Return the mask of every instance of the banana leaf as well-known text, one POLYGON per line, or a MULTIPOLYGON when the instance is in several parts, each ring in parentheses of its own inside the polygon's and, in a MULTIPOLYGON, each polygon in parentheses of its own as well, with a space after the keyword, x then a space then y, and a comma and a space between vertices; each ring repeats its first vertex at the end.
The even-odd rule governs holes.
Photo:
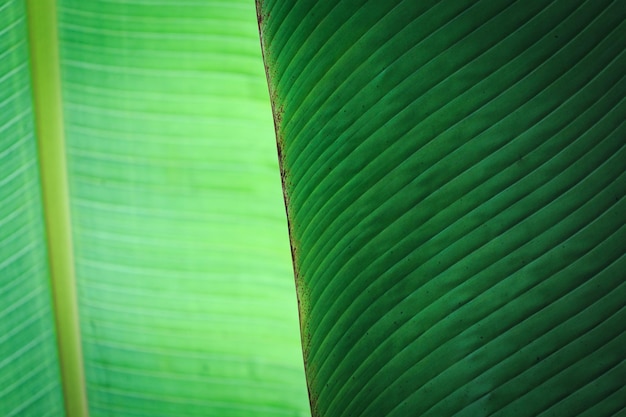
POLYGON ((0 313, 0 416, 251 416, 306 416, 309 411, 300 343, 295 291, 270 104, 259 41, 254 3, 243 1, 29 1, 0 1, 0 313), (53 310, 59 331, 55 332, 53 310))
POLYGON ((625 177, 626 7, 617 1, 331 1, 259 0, 257 8, 277 135, 295 268, 307 378, 313 415, 326 417, 385 416, 622 416, 626 407, 625 323, 626 277, 625 177))
POLYGON ((25 7, 23 1, 0 1, 0 416, 64 416, 64 409, 56 337, 50 293, 49 271, 34 123, 25 7))

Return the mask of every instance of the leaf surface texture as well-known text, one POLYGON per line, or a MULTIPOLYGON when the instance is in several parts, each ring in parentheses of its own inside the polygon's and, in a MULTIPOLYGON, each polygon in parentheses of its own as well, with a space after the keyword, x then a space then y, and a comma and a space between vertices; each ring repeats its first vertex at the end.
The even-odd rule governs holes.
POLYGON ((331 2, 262 0, 260 6, 262 40, 275 117, 296 270, 306 368, 313 413, 317 416, 512 416, 567 415, 610 416, 624 411, 625 275, 625 125, 626 9, 617 1, 448 1, 331 2))

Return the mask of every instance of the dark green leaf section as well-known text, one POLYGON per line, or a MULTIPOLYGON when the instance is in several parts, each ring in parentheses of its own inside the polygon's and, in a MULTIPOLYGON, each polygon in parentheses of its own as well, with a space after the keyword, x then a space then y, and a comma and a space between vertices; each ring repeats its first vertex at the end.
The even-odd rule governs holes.
POLYGON ((165 0, 59 1, 60 50, 72 218, 81 329, 90 417, 304 416, 309 413, 299 337, 295 294, 270 107, 253 1, 165 0))
POLYGON ((275 116, 296 272, 307 375, 314 416, 512 416, 563 415, 608 416, 625 411, 624 366, 626 277, 625 177, 626 9, 620 1, 427 1, 333 2, 265 0, 258 6, 263 45, 275 116))
POLYGON ((0 1, 0 416, 60 416, 65 415, 62 394, 49 279, 37 153, 33 122, 33 109, 29 67, 26 17, 23 0, 0 1))

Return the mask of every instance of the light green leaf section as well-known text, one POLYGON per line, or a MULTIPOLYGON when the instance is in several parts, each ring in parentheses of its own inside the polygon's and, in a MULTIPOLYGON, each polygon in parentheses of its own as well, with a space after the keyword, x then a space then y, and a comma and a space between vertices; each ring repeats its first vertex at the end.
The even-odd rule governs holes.
POLYGON ((274 109, 295 261, 307 377, 314 415, 327 417, 390 416, 609 416, 625 414, 626 276, 626 141, 626 8, 621 1, 365 1, 261 0, 262 39, 274 109))
POLYGON ((26 14, 24 2, 17 0, 1 1, 0 2, 0 416, 63 416, 64 411, 50 287, 36 141, 34 129, 26 14))
POLYGON ((253 3, 245 1, 58 1, 63 96, 79 308, 90 416, 301 416, 309 413, 298 327, 296 300, 271 114, 253 3))

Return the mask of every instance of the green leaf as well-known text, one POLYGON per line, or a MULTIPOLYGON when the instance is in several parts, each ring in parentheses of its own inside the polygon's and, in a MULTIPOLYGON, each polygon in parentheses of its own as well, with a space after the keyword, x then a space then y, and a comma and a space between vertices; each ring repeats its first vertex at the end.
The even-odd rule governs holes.
POLYGON ((90 416, 304 416, 309 414, 300 342, 293 275, 270 105, 253 2, 71 1, 32 0, 26 17, 22 2, 0 0, 0 35, 0 70, 0 228, 0 415, 64 416, 48 282, 48 268, 52 273, 67 414, 72 417, 85 415, 82 381, 70 378, 84 372, 88 410, 90 416), (31 35, 34 103, 40 151, 37 156, 33 131, 25 20, 28 16, 31 35), (58 47, 61 63, 43 57, 58 47), (42 200, 37 160, 41 163, 45 204, 42 200), (82 342, 76 350, 64 349, 70 339, 82 342), (78 303, 78 316, 66 307, 78 303), (43 216, 47 219, 48 236, 44 235, 43 216))
POLYGON ((0 416, 56 416, 64 413, 54 322, 52 311, 40 181, 33 120, 34 120, 29 68, 29 52, 24 1, 1 1, 0 6, 0 416))
POLYGON ((274 110, 296 272, 308 386, 314 416, 513 416, 560 415, 609 416, 624 410, 625 284, 625 134, 626 10, 620 2, 600 1, 315 2, 263 0, 258 4, 263 48, 274 110))

